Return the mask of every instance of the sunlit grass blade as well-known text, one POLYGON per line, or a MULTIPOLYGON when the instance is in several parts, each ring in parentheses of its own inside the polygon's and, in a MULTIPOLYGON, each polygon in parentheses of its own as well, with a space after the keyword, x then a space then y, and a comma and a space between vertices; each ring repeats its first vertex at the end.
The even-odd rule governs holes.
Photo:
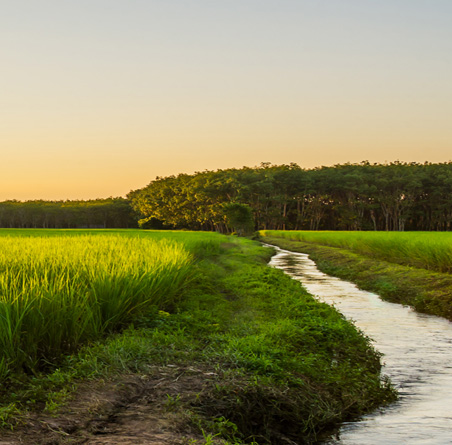
POLYGON ((122 328, 144 313, 170 305, 191 273, 192 256, 182 244, 171 241, 137 237, 124 237, 116 235, 90 236, 41 237, 0 237, 0 351, 2 359, 2 369, 8 364, 9 368, 31 370, 43 364, 54 363, 61 355, 74 351, 83 343, 93 340, 106 333, 122 328))

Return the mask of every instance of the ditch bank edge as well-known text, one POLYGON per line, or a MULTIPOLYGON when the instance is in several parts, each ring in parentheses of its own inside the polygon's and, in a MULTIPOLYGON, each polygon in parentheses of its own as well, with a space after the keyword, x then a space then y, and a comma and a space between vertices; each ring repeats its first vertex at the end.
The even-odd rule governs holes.
POLYGON ((418 312, 440 316, 452 321, 452 277, 448 274, 433 272, 422 269, 407 266, 403 266, 389 262, 378 260, 339 248, 273 237, 262 237, 263 242, 291 251, 308 254, 322 272, 356 283, 359 288, 377 293, 383 299, 392 302, 410 306, 418 312))

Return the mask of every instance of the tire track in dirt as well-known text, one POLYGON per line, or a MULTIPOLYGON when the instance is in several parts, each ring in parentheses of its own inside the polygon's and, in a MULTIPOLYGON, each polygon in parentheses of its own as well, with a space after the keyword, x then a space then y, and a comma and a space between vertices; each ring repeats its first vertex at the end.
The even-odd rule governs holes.
MULTIPOLYGON (((217 378, 215 373, 210 370, 168 365, 164 367, 151 367, 147 375, 127 375, 110 382, 90 382, 80 385, 74 397, 58 414, 53 416, 43 413, 30 414, 25 420, 24 425, 12 432, 0 432, 0 445, 47 445, 70 444, 109 445, 113 444, 132 445, 146 444, 153 445, 185 445, 191 443, 203 443, 203 436, 191 424, 186 409, 194 404, 201 393, 211 387, 217 378)), ((222 440, 215 440, 214 443, 221 444, 222 440)))

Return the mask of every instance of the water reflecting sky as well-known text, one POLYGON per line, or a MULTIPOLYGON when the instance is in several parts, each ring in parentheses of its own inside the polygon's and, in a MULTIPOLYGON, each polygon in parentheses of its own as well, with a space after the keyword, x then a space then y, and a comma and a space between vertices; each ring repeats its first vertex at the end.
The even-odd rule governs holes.
POLYGON ((322 301, 332 304, 366 334, 373 339, 375 348, 383 354, 384 367, 382 372, 388 376, 399 391, 400 399, 394 404, 380 411, 364 417, 361 421, 344 424, 339 433, 339 438, 332 439, 326 444, 355 445, 441 445, 452 444, 452 323, 439 317, 416 313, 408 307, 383 301, 375 294, 358 289, 354 284, 324 274, 318 270, 314 262, 310 260, 306 254, 295 253, 276 248, 277 252, 270 262, 270 266, 282 269, 293 278, 301 282, 306 289, 322 301))

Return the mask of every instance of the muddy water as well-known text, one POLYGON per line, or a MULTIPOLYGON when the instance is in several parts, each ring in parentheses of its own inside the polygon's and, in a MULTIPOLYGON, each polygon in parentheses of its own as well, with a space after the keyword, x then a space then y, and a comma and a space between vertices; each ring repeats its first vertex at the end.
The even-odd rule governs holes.
POLYGON ((407 307, 383 301, 375 294, 360 290, 353 284, 322 273, 305 254, 291 252, 276 248, 277 252, 270 262, 271 266, 284 270, 288 275, 301 282, 306 289, 322 301, 332 304, 366 334, 373 339, 375 348, 383 354, 383 373, 388 375, 401 396, 397 402, 381 411, 365 416, 361 421, 344 424, 337 438, 332 439, 326 444, 349 445, 439 445, 452 444, 452 322, 437 317, 416 313, 407 307))

